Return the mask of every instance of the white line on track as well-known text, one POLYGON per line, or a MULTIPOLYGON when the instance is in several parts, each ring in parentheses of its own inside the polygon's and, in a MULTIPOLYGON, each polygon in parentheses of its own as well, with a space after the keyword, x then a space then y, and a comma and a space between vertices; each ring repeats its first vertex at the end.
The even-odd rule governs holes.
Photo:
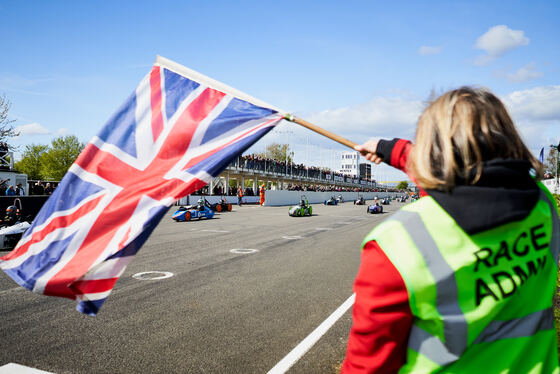
POLYGON ((173 276, 174 274, 170 272, 162 271, 147 271, 138 273, 132 275, 132 277, 138 280, 159 280, 169 278, 173 276))
POLYGON ((281 374, 285 373, 324 335, 345 312, 353 305, 355 298, 355 294, 353 294, 341 305, 324 321, 310 334, 302 341, 289 353, 271 369, 269 370, 267 374, 281 374))
POLYGON ((328 231, 333 229, 331 228, 325 228, 320 227, 316 228, 316 230, 321 231, 328 231))
POLYGON ((37 369, 18 364, 14 363, 8 363, 8 364, 1 366, 0 367, 0 374, 52 374, 52 373, 37 369))
POLYGON ((301 236, 284 236, 281 238, 289 240, 296 240, 304 238, 301 236))
POLYGON ((258 250, 256 249, 231 249, 230 252, 236 254, 250 254, 258 252, 258 250))

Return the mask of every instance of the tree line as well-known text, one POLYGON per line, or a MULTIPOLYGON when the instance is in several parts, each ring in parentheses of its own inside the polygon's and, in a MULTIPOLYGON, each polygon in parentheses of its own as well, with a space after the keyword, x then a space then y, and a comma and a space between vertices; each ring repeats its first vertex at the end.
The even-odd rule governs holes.
MULTIPOLYGON (((20 173, 27 174, 29 179, 60 181, 64 175, 83 149, 85 147, 85 143, 79 141, 77 137, 73 135, 68 136, 63 136, 53 139, 49 145, 37 144, 32 144, 26 145, 23 151, 21 160, 14 163, 15 170, 20 173)), ((4 94, 0 96, 0 143, 7 143, 8 149, 12 151, 18 150, 15 147, 9 144, 9 139, 14 138, 20 135, 16 130, 13 125, 14 120, 10 119, 8 114, 11 107, 11 103, 4 94)))
POLYGON ((73 135, 63 136, 53 139, 49 145, 35 144, 26 145, 20 160, 14 164, 14 168, 20 173, 27 174, 29 180, 45 180, 60 181, 85 146, 85 143, 79 141, 77 137, 73 135))

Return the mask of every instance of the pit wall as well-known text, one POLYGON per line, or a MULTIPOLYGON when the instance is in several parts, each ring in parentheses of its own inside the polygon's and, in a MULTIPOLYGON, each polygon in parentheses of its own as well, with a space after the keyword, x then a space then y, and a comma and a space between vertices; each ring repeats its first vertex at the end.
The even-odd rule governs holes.
MULTIPOLYGON (((323 192, 301 191, 273 190, 267 190, 265 193, 265 206, 284 206, 298 204, 302 195, 305 195, 311 204, 323 203, 332 196, 337 197, 342 194, 344 202, 353 202, 361 194, 366 200, 370 201, 375 197, 381 198, 388 196, 392 197, 405 195, 403 193, 389 192, 370 192, 366 193, 350 192, 323 192)), ((221 196, 215 195, 192 195, 178 201, 178 205, 184 205, 195 204, 199 198, 205 197, 210 203, 214 203, 218 202, 221 196)), ((259 196, 246 196, 242 198, 244 204, 257 204, 260 200, 259 196)), ((237 196, 226 196, 227 201, 232 204, 237 204, 237 196)))
POLYGON ((386 192, 370 192, 366 193, 350 192, 322 192, 296 191, 277 190, 273 191, 266 191, 265 198, 265 205, 270 206, 279 206, 290 205, 299 203, 301 195, 305 195, 310 203, 314 204, 319 203, 323 203, 331 197, 333 196, 336 198, 341 194, 345 202, 352 202, 357 199, 360 195, 364 197, 364 199, 371 201, 375 197, 379 198, 389 196, 391 197, 396 196, 402 196, 402 193, 386 192))

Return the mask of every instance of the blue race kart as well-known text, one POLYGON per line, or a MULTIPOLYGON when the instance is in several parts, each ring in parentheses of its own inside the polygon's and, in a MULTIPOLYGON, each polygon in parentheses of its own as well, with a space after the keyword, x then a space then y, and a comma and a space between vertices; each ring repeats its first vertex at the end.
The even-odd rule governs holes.
POLYGON ((367 213, 376 214, 384 213, 383 212, 383 206, 376 203, 377 204, 369 205, 367 208, 367 213))
POLYGON ((178 222, 180 221, 185 222, 194 219, 199 218, 197 219, 205 218, 209 219, 214 217, 214 211, 205 205, 204 201, 199 200, 198 204, 193 206, 181 207, 172 215, 172 219, 178 222))
POLYGON ((333 196, 327 200, 325 200, 324 205, 337 205, 338 203, 337 199, 333 196))

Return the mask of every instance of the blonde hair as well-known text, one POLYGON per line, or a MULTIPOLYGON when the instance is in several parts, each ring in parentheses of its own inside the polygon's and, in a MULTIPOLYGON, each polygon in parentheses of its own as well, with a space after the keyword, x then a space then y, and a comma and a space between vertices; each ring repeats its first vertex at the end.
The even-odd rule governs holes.
POLYGON ((463 87, 444 94, 431 103, 419 118, 415 143, 408 158, 407 167, 422 188, 449 190, 457 184, 475 184, 481 176, 483 163, 492 159, 507 158, 529 161, 538 177, 542 176, 542 165, 531 153, 521 139, 503 103, 492 93, 484 89, 463 87))

